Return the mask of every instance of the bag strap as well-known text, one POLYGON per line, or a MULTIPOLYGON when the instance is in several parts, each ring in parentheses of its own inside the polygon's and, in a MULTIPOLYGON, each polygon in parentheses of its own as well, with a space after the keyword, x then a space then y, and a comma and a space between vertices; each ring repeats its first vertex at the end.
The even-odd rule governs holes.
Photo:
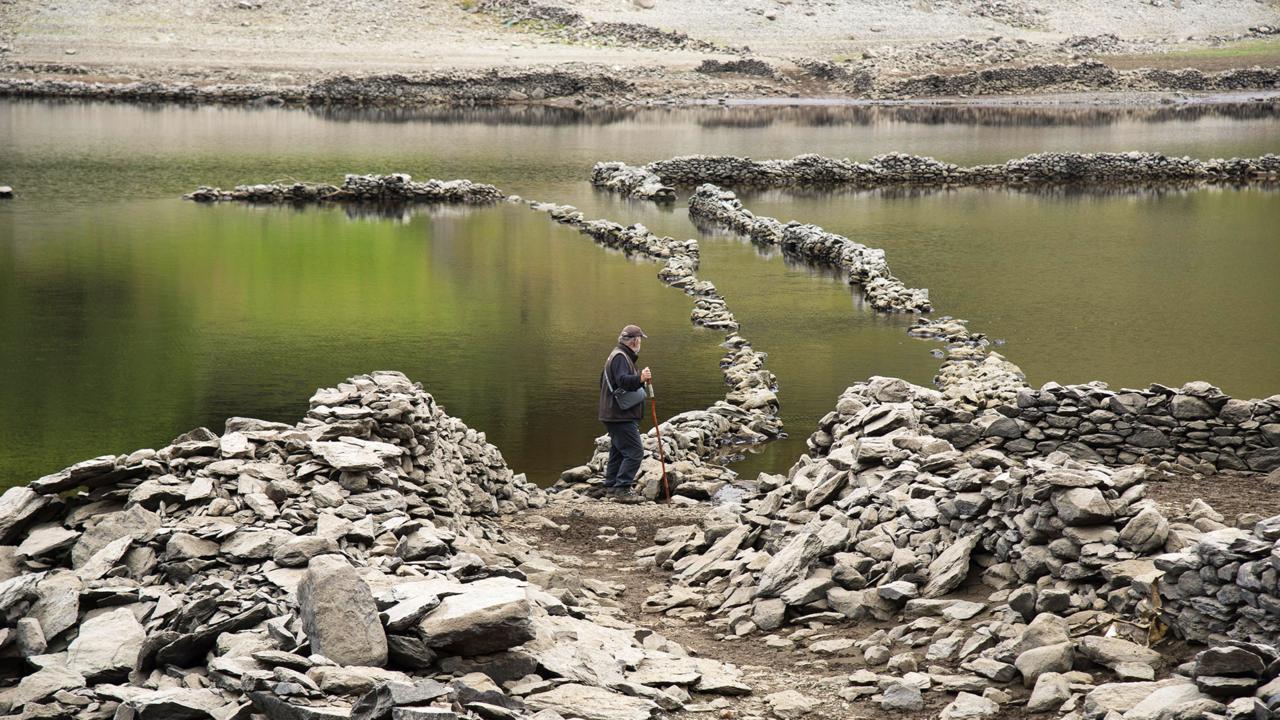
POLYGON ((620 348, 615 348, 606 359, 604 370, 604 376, 606 384, 609 389, 610 395, 616 392, 610 380, 609 373, 613 358, 624 353, 620 348))

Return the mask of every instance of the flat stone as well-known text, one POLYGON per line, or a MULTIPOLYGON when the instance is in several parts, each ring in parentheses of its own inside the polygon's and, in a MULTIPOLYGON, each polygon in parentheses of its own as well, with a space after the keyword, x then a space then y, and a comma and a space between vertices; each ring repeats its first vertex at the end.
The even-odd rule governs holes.
POLYGON ((1033 713, 1057 712, 1071 696, 1070 685, 1064 674, 1053 672, 1040 674, 1037 680, 1026 707, 1027 711, 1033 713))
POLYGON ((549 691, 530 695, 525 698, 526 705, 534 711, 549 710, 556 712, 567 718, 579 718, 583 720, 649 720, 659 707, 650 700, 622 695, 600 688, 571 683, 559 686, 549 691))
POLYGON ((1110 521, 1115 513, 1110 504, 1097 488, 1073 488, 1055 492, 1051 497, 1052 505, 1063 522, 1070 526, 1086 526, 1110 521))
POLYGON ((809 716, 820 703, 816 700, 794 690, 786 690, 766 695, 765 700, 774 716, 786 720, 798 720, 809 716))
POLYGON ((123 680, 134 667, 146 635, 145 630, 129 609, 124 607, 89 618, 81 623, 78 636, 68 645, 67 668, 84 676, 88 683, 123 680))
POLYGON ((103 548, 114 541, 124 537, 140 540, 148 537, 160 527, 160 517, 138 504, 125 510, 98 516, 90 522, 72 549, 71 557, 73 568, 79 568, 103 548))
POLYGON ((272 558, 275 563, 283 567, 305 567, 311 558, 322 554, 338 552, 339 548, 334 538, 309 535, 297 537, 280 545, 273 551, 272 558))
POLYGON ((1033 687, 1039 676, 1048 672, 1067 673, 1073 668, 1074 651, 1070 642, 1057 644, 1040 647, 1024 652, 1017 657, 1014 664, 1022 675, 1024 686, 1033 687))
POLYGON ((816 560, 822 548, 821 540, 812 532, 802 532, 785 545, 766 565, 761 574, 760 582, 756 591, 756 597, 764 598, 777 597, 787 588, 798 583, 805 578, 808 570, 816 560))
POLYGON ((20 557, 35 558, 69 547, 79 538, 79 532, 65 528, 59 525, 50 523, 32 528, 17 549, 15 554, 20 557))
POLYGON ((944 708, 941 714, 941 720, 964 720, 972 718, 988 718, 999 712, 999 705, 989 699, 967 692, 960 692, 954 701, 944 708))
POLYGON ((495 578, 488 581, 474 583, 461 594, 444 598, 440 605, 423 619, 419 625, 419 632, 430 647, 465 656, 486 654, 505 650, 533 639, 534 633, 530 618, 532 613, 524 582, 495 578))
POLYGON ((1195 675, 1224 676, 1238 676, 1261 677, 1265 669, 1265 662, 1259 655, 1243 648, 1231 646, 1210 647, 1196 655, 1195 675))
POLYGON ((893 711, 918 711, 924 708, 923 698, 920 689, 902 682, 896 681, 891 683, 883 689, 879 702, 882 709, 893 711))
POLYGON ((1154 669, 1160 667, 1162 660, 1160 653, 1132 642, 1117 638, 1097 636, 1086 636, 1077 641, 1077 650, 1086 657, 1096 663, 1113 669, 1123 663, 1138 663, 1146 665, 1154 669))

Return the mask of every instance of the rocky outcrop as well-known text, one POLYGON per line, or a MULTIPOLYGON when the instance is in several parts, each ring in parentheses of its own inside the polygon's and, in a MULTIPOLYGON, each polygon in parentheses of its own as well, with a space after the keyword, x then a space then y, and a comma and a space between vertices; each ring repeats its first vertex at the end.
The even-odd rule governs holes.
POLYGON ((761 475, 757 495, 709 513, 700 526, 665 528, 639 556, 673 572, 674 584, 646 600, 648 610, 719 625, 733 637, 773 632, 788 624, 809 626, 787 638, 769 634, 763 641, 779 648, 803 643, 812 654, 859 657, 870 667, 829 686, 846 700, 869 697, 887 709, 923 708, 921 690, 958 696, 943 716, 982 717, 974 693, 1006 703, 1029 703, 1036 712, 1082 711, 1086 718, 1128 712, 1143 702, 1156 711, 1224 713, 1230 698, 1245 697, 1268 718, 1280 700, 1270 683, 1276 674, 1274 642, 1280 589, 1272 559, 1280 549, 1280 516, 1243 529, 1226 527, 1195 508, 1196 519, 1166 518, 1145 495, 1146 466, 1113 467, 1056 453, 1025 460, 980 441, 960 448, 931 430, 956 412, 940 393, 891 378, 872 378, 847 389, 807 443, 810 449, 785 476, 761 475), (1149 644, 1167 628, 1182 637, 1212 645, 1171 679, 1155 682, 1173 663, 1149 644), (886 628, 857 641, 830 630, 833 624, 863 620, 884 623, 886 628))
POLYGON ((705 183, 734 187, 831 187, 876 188, 883 187, 1034 186, 1079 184, 1242 183, 1280 181, 1280 156, 1202 160, 1142 152, 1121 153, 1038 153, 996 165, 959 166, 929 157, 892 153, 873 157, 865 163, 810 154, 787 160, 754 160, 742 157, 693 155, 652 162, 638 168, 617 162, 597 163, 592 172, 592 181, 596 186, 646 199, 664 199, 647 191, 656 186, 692 187, 705 183), (644 178, 643 182, 616 180, 622 178, 644 178))
POLYGON ((665 30, 639 23, 623 22, 591 22, 576 10, 531 0, 482 0, 475 7, 477 11, 495 15, 508 24, 519 24, 542 33, 565 39, 602 44, 655 49, 679 49, 708 52, 716 52, 725 49, 712 43, 691 37, 685 33, 665 30))
POLYGON ((5 527, 20 528, 37 518, 19 551, 11 534, 0 549, 14 566, 0 578, 0 647, 17 683, 0 683, 0 711, 15 717, 49 717, 217 720, 254 715, 274 718, 527 718, 578 693, 602 707, 679 709, 705 676, 738 678, 737 669, 702 659, 699 673, 678 676, 644 670, 646 663, 672 663, 688 655, 678 645, 612 617, 601 606, 622 588, 584 583, 505 535, 495 519, 544 503, 543 493, 510 470, 484 435, 445 413, 423 389, 397 372, 376 372, 316 391, 305 419, 295 425, 231 417, 220 435, 203 428, 185 434, 166 447, 87 461, 0 496, 5 527))
MULTIPOLYGON (((547 213, 556 222, 574 227, 603 246, 617 249, 631 255, 662 263, 658 276, 664 283, 681 290, 695 299, 691 320, 695 325, 723 332, 726 351, 719 364, 728 389, 724 400, 705 410, 681 413, 662 423, 663 448, 667 462, 668 480, 673 493, 696 499, 706 499, 737 476, 721 463, 726 457, 782 435, 775 375, 764 368, 766 354, 755 350, 747 340, 738 334, 738 322, 713 284, 696 277, 700 250, 696 239, 679 240, 655 235, 642 225, 625 226, 605 220, 589 221, 573 207, 531 202, 533 209, 547 213)), ((609 447, 608 436, 599 437, 590 463, 565 471, 558 486, 579 491, 591 490, 602 481, 609 447)), ((656 431, 651 430, 643 438, 647 458, 636 481, 643 494, 652 499, 662 491, 656 431)))
POLYGON ((202 186, 183 198, 199 202, 223 202, 232 201, 267 204, 356 203, 398 204, 405 203, 491 204, 505 200, 507 196, 494 186, 463 179, 446 181, 431 179, 425 182, 413 181, 410 175, 401 173, 386 175, 364 175, 346 174, 341 186, 302 182, 240 185, 231 190, 202 186))

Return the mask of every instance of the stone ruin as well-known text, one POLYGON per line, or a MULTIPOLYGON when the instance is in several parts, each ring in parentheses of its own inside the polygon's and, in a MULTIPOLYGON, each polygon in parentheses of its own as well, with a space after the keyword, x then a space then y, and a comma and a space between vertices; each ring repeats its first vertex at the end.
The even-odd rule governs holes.
POLYGON ((691 693, 748 693, 735 667, 689 656, 679 645, 613 617, 600 604, 624 589, 604 583, 586 584, 504 534, 496 519, 544 504, 542 492, 511 471, 484 435, 445 413, 432 396, 397 372, 375 372, 317 391, 306 417, 295 425, 232 417, 221 436, 201 427, 163 448, 90 459, 0 495, 0 651, 6 659, 0 709, 7 717, 154 720, 268 720, 518 718, 590 717, 641 720, 661 708, 698 707, 691 693))
POLYGON ((433 179, 423 182, 414 180, 403 172, 386 175, 366 175, 346 174, 341 186, 304 182, 239 185, 232 190, 203 186, 182 197, 189 200, 204 203, 233 201, 266 204, 309 204, 326 202, 343 203, 442 203, 475 205, 495 203, 508 199, 506 195, 492 185, 477 183, 464 179, 445 181, 433 179))
POLYGON ((953 411, 939 392, 890 378, 874 378, 848 388, 808 441, 810 450, 783 476, 761 475, 756 495, 710 512, 700 525, 665 528, 638 558, 673 572, 673 585, 646 600, 646 610, 713 624, 730 640, 758 635, 773 647, 802 649, 821 658, 860 658, 869 668, 829 679, 829 691, 846 700, 869 699, 887 711, 915 711, 943 705, 941 718, 991 718, 1004 706, 1071 719, 1271 718, 1280 707, 1280 541, 1280 518, 1241 518, 1243 527, 1224 525, 1222 516, 1198 501, 1185 517, 1167 517, 1145 493, 1150 468, 1139 465, 1113 467, 1056 452, 1026 460, 983 441, 961 449, 931 431, 931 421, 953 411), (1210 645, 1201 651, 1165 656, 1148 645, 1167 633, 1210 645), (854 638, 838 628, 849 621, 876 621, 882 628, 854 638))

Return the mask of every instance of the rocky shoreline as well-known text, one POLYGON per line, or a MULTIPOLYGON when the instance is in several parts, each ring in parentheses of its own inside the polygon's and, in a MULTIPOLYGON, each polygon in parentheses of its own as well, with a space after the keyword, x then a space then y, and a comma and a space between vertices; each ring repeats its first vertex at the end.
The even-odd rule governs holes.
POLYGON ((904 186, 920 187, 1096 185, 1107 186, 1140 185, 1150 187, 1166 183, 1183 186, 1189 183, 1221 184, 1280 183, 1280 155, 1269 154, 1258 157, 1202 160, 1144 152, 1123 153, 1039 153, 994 165, 962 166, 941 162, 931 157, 892 153, 877 156, 864 163, 809 154, 786 160, 753 160, 745 157, 699 155, 678 157, 635 167, 616 161, 597 163, 590 174, 594 186, 636 198, 663 202, 675 200, 675 187, 690 187, 710 183, 732 187, 773 188, 834 187, 871 188, 904 186))
MULTIPOLYGON (((1280 90, 1280 69, 1256 67, 1214 72, 1157 69, 1117 70, 1097 61, 1068 64, 1047 63, 1016 67, 999 67, 955 74, 891 75, 865 69, 850 70, 832 62, 796 59, 794 70, 783 71, 759 59, 708 60, 699 67, 688 70, 658 67, 622 67, 580 62, 473 70, 451 69, 400 73, 326 74, 284 82, 213 75, 191 82, 188 74, 140 73, 133 70, 54 65, 7 65, 8 77, 0 77, 0 97, 215 104, 409 108, 438 105, 456 107, 535 104, 604 106, 609 105, 696 104, 734 99, 826 99, 892 103, 907 100, 969 99, 1011 96, 1028 103, 1057 93, 1094 94, 1125 104, 1154 104, 1170 98, 1138 98, 1149 93, 1214 94, 1280 90), (119 77, 111 81, 80 79, 89 75, 119 77)), ((587 23, 624 36, 636 30, 627 23, 587 23)), ((670 44, 699 42, 659 33, 647 41, 670 44)))

